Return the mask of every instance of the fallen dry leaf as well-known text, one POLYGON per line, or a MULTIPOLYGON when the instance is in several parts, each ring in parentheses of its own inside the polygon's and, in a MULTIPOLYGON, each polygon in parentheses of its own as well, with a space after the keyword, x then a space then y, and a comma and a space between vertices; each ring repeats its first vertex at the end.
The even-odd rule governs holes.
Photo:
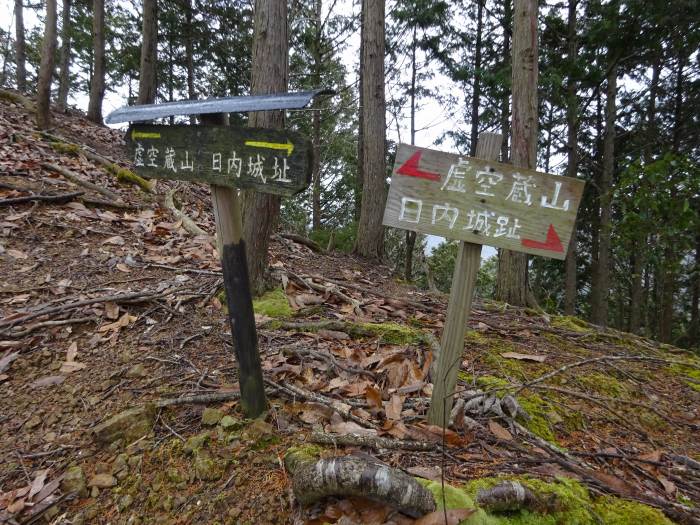
POLYGON ((385 409, 387 418, 391 420, 399 420, 401 417, 401 413, 403 406, 404 399, 401 395, 394 394, 391 399, 386 405, 385 409))
POLYGON ((37 470, 34 480, 32 481, 30 490, 27 499, 31 500, 34 496, 40 492, 44 486, 46 478, 48 473, 48 469, 43 469, 38 471, 37 470))
POLYGON ((415 521, 414 525, 457 525, 464 520, 476 512, 476 509, 469 509, 466 508, 462 509, 438 510, 428 514, 415 521))
POLYGON ((367 401, 370 408, 378 408, 376 409, 382 408, 382 397, 380 391, 376 388, 374 386, 368 385, 365 392, 365 397, 367 401))
POLYGON ((416 466, 405 469, 407 473, 411 474, 411 475, 434 481, 438 481, 441 480, 441 470, 439 466, 416 466))
POLYGON ((511 433, 500 424, 493 420, 489 420, 488 424, 489 428, 494 435, 498 438, 504 440, 509 441, 513 440, 511 433))
POLYGON ((104 325, 100 326, 97 330, 99 332, 106 332, 111 330, 116 332, 122 328, 127 326, 133 321, 137 320, 137 316, 132 316, 126 312, 118 321, 104 325))
POLYGON ((524 354, 515 352, 506 352, 500 354, 502 357, 512 359, 540 362, 540 363, 545 361, 547 356, 543 355, 524 354))
POLYGON ((351 338, 347 333, 340 331, 331 330, 323 329, 319 329, 317 333, 321 338, 329 339, 342 340, 347 340, 351 338))

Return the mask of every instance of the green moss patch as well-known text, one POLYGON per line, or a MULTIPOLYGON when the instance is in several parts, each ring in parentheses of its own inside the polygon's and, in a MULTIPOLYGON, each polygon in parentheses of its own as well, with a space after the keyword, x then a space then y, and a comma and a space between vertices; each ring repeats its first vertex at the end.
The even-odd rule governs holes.
POLYGON ((116 164, 111 164, 106 168, 109 173, 115 176, 118 182, 127 185, 133 185, 137 186, 147 193, 151 193, 153 190, 153 183, 150 181, 138 175, 129 169, 123 168, 116 164))
POLYGON ((582 320, 574 316, 551 316, 551 326, 574 332, 584 333, 593 331, 589 324, 582 320))
POLYGON ((408 344, 420 342, 422 339, 422 333, 418 330, 407 326, 392 322, 384 323, 358 323, 357 326, 362 330, 372 335, 379 337, 383 342, 391 344, 408 344))
POLYGON ((267 292, 259 298, 253 301, 253 308, 255 313, 274 318, 284 318, 289 317, 294 313, 293 310, 289 304, 286 294, 279 288, 267 292))
POLYGON ((591 391, 609 397, 628 397, 630 392, 627 386, 621 382, 610 373, 592 372, 584 374, 577 374, 575 377, 576 382, 580 384, 584 387, 584 391, 591 391))
POLYGON ((608 496, 597 498, 592 497, 586 487, 574 480, 566 478, 559 478, 554 482, 546 482, 532 477, 503 476, 472 480, 462 488, 445 485, 444 493, 440 483, 421 479, 417 480, 433 493, 438 508, 477 508, 477 512, 460 523, 465 525, 598 525, 602 523, 609 525, 629 525, 643 523, 647 525, 673 525, 660 511, 642 504, 608 496), (476 506, 476 495, 480 489, 489 489, 506 480, 517 480, 543 499, 556 501, 556 505, 542 511, 522 510, 505 514, 492 514, 476 506))
POLYGON ((681 376, 686 384, 693 389, 700 392, 700 369, 697 363, 693 366, 673 363, 670 367, 666 368, 668 372, 677 376, 681 376))
POLYGON ((71 144, 63 142, 50 142, 50 145, 53 150, 59 153, 77 156, 80 152, 80 147, 75 144, 71 144))

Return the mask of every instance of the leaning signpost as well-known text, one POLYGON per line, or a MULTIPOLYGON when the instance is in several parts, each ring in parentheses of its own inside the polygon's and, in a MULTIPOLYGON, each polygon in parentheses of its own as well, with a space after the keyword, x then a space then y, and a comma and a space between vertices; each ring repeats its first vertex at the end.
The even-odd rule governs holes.
POLYGON ((333 93, 326 89, 306 92, 238 97, 135 106, 120 109, 107 116, 106 123, 133 122, 127 132, 127 143, 136 172, 145 177, 210 183, 227 300, 229 321, 234 341, 234 350, 238 361, 241 402, 244 413, 250 417, 256 417, 264 411, 267 405, 258 348, 242 225, 239 188, 288 196, 296 194, 309 186, 311 171, 311 144, 305 137, 287 130, 232 127, 224 125, 224 113, 238 112, 298 109, 308 105, 314 97, 333 93), (177 115, 197 115, 202 115, 202 125, 157 125, 138 122, 177 115))
POLYGON ((398 149, 383 221, 384 225, 460 240, 441 346, 433 379, 434 385, 428 419, 431 424, 445 425, 449 417, 464 347, 464 338, 480 262, 481 244, 558 259, 565 259, 584 185, 582 181, 495 162, 502 142, 501 134, 480 134, 476 158, 469 157, 401 144, 398 149))

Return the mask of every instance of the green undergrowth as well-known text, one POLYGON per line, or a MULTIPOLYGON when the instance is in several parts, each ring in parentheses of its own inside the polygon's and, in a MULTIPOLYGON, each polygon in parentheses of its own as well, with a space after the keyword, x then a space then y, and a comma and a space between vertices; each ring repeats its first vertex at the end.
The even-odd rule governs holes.
POLYGON ((575 381, 583 387, 583 391, 588 392, 594 392, 603 396, 621 398, 627 398, 630 393, 629 387, 614 376, 612 371, 608 373, 593 371, 594 372, 581 373, 574 375, 575 381))
POLYGON ((686 384, 688 386, 694 390, 700 392, 700 362, 696 360, 689 361, 689 365, 675 363, 667 367, 667 372, 676 376, 680 376, 686 384))
POLYGON ((393 322, 386 322, 384 323, 357 323, 357 326, 362 330, 372 335, 380 338, 382 342, 399 345, 416 343, 422 341, 422 332, 414 328, 393 322))
POLYGON ((77 155, 80 153, 80 149, 79 145, 62 142, 55 141, 50 143, 50 145, 53 150, 59 153, 70 155, 77 155))
POLYGON ((294 312, 288 301, 287 296, 281 288, 277 288, 267 292, 257 299, 253 300, 253 308, 255 313, 273 318, 286 318, 291 317, 294 312))
POLYGON ((417 480, 432 492, 439 509, 478 508, 477 512, 460 523, 464 525, 608 525, 673 525, 660 511, 642 504, 608 496, 598 498, 591 496, 586 487, 574 480, 566 478, 558 478, 553 482, 547 482, 531 477, 503 476, 477 479, 470 482, 461 488, 446 485, 443 493, 441 483, 422 479, 417 480), (489 489, 506 480, 517 480, 532 491, 541 499, 551 503, 540 511, 530 510, 523 510, 495 515, 480 508, 474 503, 479 489, 489 489))
POLYGON ((552 316, 550 324, 554 327, 574 332, 583 333, 592 332, 593 330, 589 324, 582 320, 574 316, 552 316))

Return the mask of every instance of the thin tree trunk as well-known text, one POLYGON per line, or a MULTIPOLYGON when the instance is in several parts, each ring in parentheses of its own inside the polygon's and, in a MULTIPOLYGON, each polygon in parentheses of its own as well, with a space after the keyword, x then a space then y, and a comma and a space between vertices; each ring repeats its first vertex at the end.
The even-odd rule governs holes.
POLYGON ((364 0, 365 9, 363 14, 364 32, 362 89, 363 93, 363 169, 364 173, 361 210, 355 247, 355 252, 362 256, 379 259, 383 254, 383 232, 382 219, 386 197, 386 185, 385 150, 386 136, 384 68, 385 42, 385 29, 384 25, 385 7, 384 0, 364 0))
POLYGON ((599 183, 600 201, 600 217, 598 243, 598 251, 596 289, 594 289, 594 300, 591 306, 593 323, 602 326, 607 326, 608 320, 608 310, 611 245, 612 215, 612 180, 615 162, 615 135, 617 80, 617 57, 611 57, 612 63, 607 78, 606 101, 605 133, 603 147, 603 165, 599 183))
POLYGON ((15 0, 15 47, 16 69, 16 83, 18 91, 22 93, 26 92, 26 53, 25 32, 23 18, 23 0, 15 0))
MULTIPOLYGON (((417 48, 417 25, 414 23, 413 30, 411 52, 411 77, 410 100, 410 140, 411 145, 415 145, 416 128, 416 98, 417 66, 416 56, 417 48)), ((404 272, 406 281, 411 282, 413 277, 413 253, 417 237, 417 233, 413 231, 407 230, 405 238, 406 247, 404 272)))
MULTIPOLYGON (((314 109, 312 117, 312 228, 315 232, 321 229, 321 164, 320 160, 321 150, 321 133, 320 102, 314 101, 314 109)), ((321 73, 321 22, 322 0, 314 0, 314 14, 315 36, 313 47, 314 86, 319 86, 321 73)))
POLYGON ((46 0, 46 9, 44 36, 43 35, 41 58, 37 88, 37 103, 36 120, 38 129, 48 129, 51 125, 50 102, 51 88, 54 66, 54 58, 57 42, 57 9, 56 0, 46 0))
POLYGON ((700 347, 700 232, 696 235, 695 258, 695 267, 693 271, 694 275, 692 281, 691 313, 689 331, 689 347, 700 347))
MULTIPOLYGON (((537 0, 515 0, 514 5, 513 60, 512 76, 513 96, 512 121, 512 143, 511 150, 513 165, 529 168, 535 168, 538 131, 537 100, 538 54, 537 0)), ((529 290, 528 277, 528 254, 500 250, 496 287, 496 300, 523 307, 534 301, 529 290)))
POLYGON ((485 0, 477 0, 477 26, 475 48, 474 70, 473 89, 471 105, 471 119, 470 142, 470 156, 474 157, 476 154, 476 149, 479 131, 479 114, 481 91, 482 44, 483 22, 483 4, 485 0))
MULTIPOLYGON (((501 121, 501 132, 503 139, 501 150, 501 161, 505 163, 509 160, 510 109, 510 99, 511 91, 510 86, 503 86, 504 91, 501 100, 501 109, 500 113, 501 121)), ((511 0, 504 0, 503 29, 503 43, 502 56, 504 68, 510 68, 511 56, 510 42, 512 19, 511 0)))
MULTIPOLYGON (((288 82, 287 4, 285 0, 256 0, 255 6, 254 35, 252 57, 251 94, 266 94, 287 92, 288 82)), ((259 295, 264 289, 268 257, 268 248, 270 236, 276 226, 280 208, 280 196, 252 191, 245 192, 243 217, 244 240, 247 246, 247 255, 252 292, 259 295)), ((280 129, 284 127, 284 111, 268 111, 249 113, 249 126, 280 129)))
MULTIPOLYGON (((577 0, 569 0, 568 9, 568 59, 570 66, 570 73, 567 82, 567 106, 566 110, 567 130, 567 169, 565 174, 569 177, 576 178, 578 170, 578 154, 577 143, 578 121, 578 108, 577 85, 573 77, 574 73, 573 67, 577 59, 578 42, 576 26, 576 16, 577 0)), ((565 315, 575 315, 577 292, 577 259, 576 254, 577 244, 576 240, 577 234, 577 220, 573 228, 565 262, 565 290, 564 311, 565 315)))
POLYGON ((672 339, 673 324, 674 316, 674 295, 676 287, 677 276, 674 250, 668 245, 664 251, 664 257, 660 264, 660 271, 662 275, 660 302, 660 310, 661 314, 660 319, 658 335, 660 341, 666 343, 670 343, 672 339))
POLYGON ((70 30, 71 20, 71 8, 72 0, 63 0, 62 14, 61 37, 60 69, 59 78, 59 85, 57 101, 57 108, 61 111, 65 111, 67 107, 67 103, 70 86, 70 82, 71 34, 70 30))
POLYGON ((363 88, 364 56, 365 25, 364 21, 365 5, 365 0, 361 0, 360 27, 360 56, 358 78, 359 93, 358 112, 358 131, 357 154, 357 177, 354 198, 354 220, 359 222, 361 211, 362 192, 364 179, 364 117, 364 103, 363 88))
POLYGON ((139 87, 138 104, 149 104, 155 102, 157 89, 156 64, 157 66, 157 34, 158 30, 157 21, 157 0, 143 0, 143 11, 142 40, 140 66, 139 87))
MULTIPOLYGON (((185 53, 187 76, 188 99, 193 101, 196 97, 194 82, 194 67, 193 46, 194 36, 193 11, 192 0, 188 0, 188 3, 186 13, 187 35, 185 41, 185 53)), ((193 125, 196 123, 196 116, 190 116, 190 124, 193 125)))
POLYGON ((94 65, 94 73, 91 80, 90 95, 87 117, 90 120, 97 123, 102 123, 102 104, 104 96, 105 86, 105 25, 104 0, 93 0, 93 33, 94 65))

